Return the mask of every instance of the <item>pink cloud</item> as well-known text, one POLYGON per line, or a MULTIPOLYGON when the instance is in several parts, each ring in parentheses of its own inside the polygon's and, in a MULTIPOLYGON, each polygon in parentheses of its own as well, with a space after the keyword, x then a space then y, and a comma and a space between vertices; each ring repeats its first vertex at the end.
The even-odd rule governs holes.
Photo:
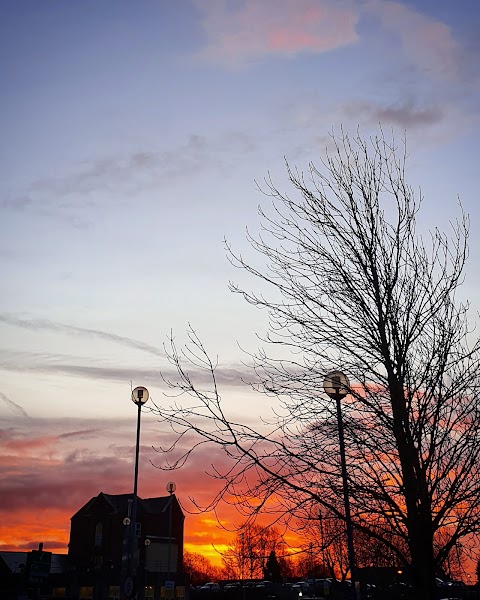
POLYGON ((330 0, 275 0, 275 2, 259 2, 255 0, 245 0, 239 10, 229 10, 228 1, 207 2, 196 0, 197 7, 204 14, 203 23, 207 37, 207 45, 199 56, 207 61, 232 66, 240 66, 270 56, 292 57, 300 53, 322 53, 353 43, 358 39, 355 29, 359 16, 348 1, 341 4, 330 0))

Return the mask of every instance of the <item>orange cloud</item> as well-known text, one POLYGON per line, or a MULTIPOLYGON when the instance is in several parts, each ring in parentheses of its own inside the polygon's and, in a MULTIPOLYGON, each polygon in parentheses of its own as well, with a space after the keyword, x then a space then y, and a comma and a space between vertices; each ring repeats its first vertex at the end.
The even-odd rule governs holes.
POLYGON ((69 533, 69 522, 71 515, 65 510, 54 509, 40 510, 27 510, 23 509, 18 511, 9 511, 8 519, 4 518, 0 524, 0 550, 24 551, 37 548, 39 542, 43 542, 45 550, 60 553, 67 553, 67 548, 69 533))

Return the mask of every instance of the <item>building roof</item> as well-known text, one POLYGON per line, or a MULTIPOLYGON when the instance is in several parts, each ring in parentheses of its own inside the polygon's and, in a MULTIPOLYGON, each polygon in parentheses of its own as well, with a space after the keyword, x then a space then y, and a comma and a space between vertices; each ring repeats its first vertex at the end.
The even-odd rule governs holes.
MULTIPOLYGON (((88 515, 91 507, 99 501, 103 500, 110 505, 113 513, 119 513, 125 515, 128 513, 129 502, 133 502, 133 493, 112 495, 101 492, 101 493, 91 499, 71 517, 72 519, 78 516, 83 516, 88 515)), ((168 509, 170 496, 164 496, 145 499, 138 497, 138 508, 145 514, 162 514, 168 509)))

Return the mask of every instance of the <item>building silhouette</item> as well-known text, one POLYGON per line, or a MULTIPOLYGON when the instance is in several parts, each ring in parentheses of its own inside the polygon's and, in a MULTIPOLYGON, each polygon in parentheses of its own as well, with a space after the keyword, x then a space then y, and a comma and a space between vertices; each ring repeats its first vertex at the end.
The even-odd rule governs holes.
POLYGON ((183 570, 184 515, 175 495, 144 499, 137 497, 135 544, 136 550, 133 561, 134 590, 125 591, 125 551, 131 530, 128 524, 132 511, 133 493, 113 495, 102 492, 91 499, 71 517, 70 537, 67 556, 43 551, 43 545, 31 552, 0 552, 0 600, 11 600, 19 598, 50 598, 70 600, 117 600, 136 596, 138 600, 159 600, 163 598, 185 598, 188 594, 188 587, 183 570))
MULTIPOLYGON (((92 568, 122 568, 122 549, 127 527, 122 523, 126 517, 130 517, 134 494, 113 495, 101 493, 89 501, 72 516, 68 552, 69 562, 79 569, 92 568)), ((138 498, 136 525, 136 534, 139 551, 139 561, 149 572, 168 573, 168 557, 170 552, 170 571, 174 573, 183 571, 183 552, 184 516, 175 494, 171 496, 144 499, 138 498), (170 534, 170 501, 172 505, 171 538, 170 534)))

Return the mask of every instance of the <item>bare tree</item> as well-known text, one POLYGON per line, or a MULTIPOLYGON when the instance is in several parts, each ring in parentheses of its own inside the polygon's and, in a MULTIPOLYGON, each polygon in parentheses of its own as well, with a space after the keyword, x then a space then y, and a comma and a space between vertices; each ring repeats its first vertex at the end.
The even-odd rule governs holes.
POLYGON ((196 333, 190 331, 190 348, 179 352, 172 338, 170 357, 180 377, 169 385, 186 396, 167 407, 157 407, 159 417, 171 424, 178 437, 161 468, 179 468, 194 450, 209 442, 219 446, 232 461, 229 470, 211 472, 224 483, 209 508, 230 497, 246 515, 264 514, 283 515, 287 521, 307 505, 320 506, 343 519, 335 410, 321 388, 325 374, 339 367, 353 382, 343 405, 348 473, 354 529, 368 538, 381 541, 409 573, 417 598, 434 599, 436 572, 459 541, 478 531, 480 519, 479 341, 472 336, 467 321, 468 306, 457 301, 456 294, 463 281, 467 253, 468 221, 462 210, 448 235, 435 229, 424 237, 416 231, 416 218, 423 199, 405 181, 406 144, 387 140, 383 134, 370 140, 343 134, 332 137, 333 147, 319 167, 309 164, 308 177, 286 164, 294 196, 283 195, 268 178, 263 191, 271 198, 270 210, 261 209, 262 234, 249 240, 266 265, 259 268, 227 248, 232 263, 257 278, 257 293, 231 286, 251 304, 269 313, 269 332, 263 337, 264 347, 251 356, 254 373, 251 384, 259 391, 277 399, 277 410, 258 430, 230 420, 224 411, 213 364, 196 333), (190 376, 198 367, 209 370, 212 383, 205 391, 190 376))
POLYGON ((193 585, 202 585, 209 581, 214 581, 220 578, 221 573, 221 569, 211 564, 209 560, 202 555, 194 552, 185 551, 184 552, 184 571, 190 575, 190 580, 193 585))
POLYGON ((271 552, 281 548, 284 543, 281 537, 279 530, 274 527, 263 527, 258 524, 247 523, 236 535, 227 549, 222 554, 222 560, 225 572, 228 573, 229 578, 248 579, 262 578, 268 558, 271 552))

